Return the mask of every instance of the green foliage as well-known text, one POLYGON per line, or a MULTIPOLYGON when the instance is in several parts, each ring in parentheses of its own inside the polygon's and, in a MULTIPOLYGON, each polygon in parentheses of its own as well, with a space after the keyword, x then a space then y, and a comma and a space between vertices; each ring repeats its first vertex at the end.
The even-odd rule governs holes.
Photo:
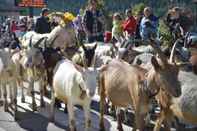
POLYGON ((159 29, 159 33, 161 38, 162 36, 162 40, 164 43, 163 44, 167 46, 172 46, 173 40, 173 38, 168 27, 166 25, 163 20, 160 20, 159 29))
POLYGON ((24 15, 22 16, 27 15, 29 14, 29 12, 28 8, 24 8, 20 10, 20 15, 24 15))
POLYGON ((140 4, 136 4, 132 9, 133 14, 136 15, 143 12, 144 8, 145 8, 145 4, 143 3, 138 3, 140 4))
POLYGON ((98 8, 100 9, 104 9, 105 5, 105 1, 103 0, 98 0, 98 8))

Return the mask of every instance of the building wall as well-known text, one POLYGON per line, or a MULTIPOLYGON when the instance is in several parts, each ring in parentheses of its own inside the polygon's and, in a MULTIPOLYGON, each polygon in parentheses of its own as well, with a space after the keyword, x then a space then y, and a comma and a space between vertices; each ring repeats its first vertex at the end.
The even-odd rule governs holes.
POLYGON ((19 14, 19 8, 14 6, 14 0, 0 0, 0 16, 18 16, 19 14))

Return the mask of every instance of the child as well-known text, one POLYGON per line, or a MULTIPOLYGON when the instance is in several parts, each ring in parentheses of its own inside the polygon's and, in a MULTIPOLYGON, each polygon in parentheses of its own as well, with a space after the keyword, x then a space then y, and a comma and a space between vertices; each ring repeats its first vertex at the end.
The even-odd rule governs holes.
POLYGON ((113 17, 113 22, 112 35, 112 39, 118 42, 118 43, 122 43, 123 41, 123 32, 122 23, 122 19, 120 15, 120 13, 115 13, 113 17))
POLYGON ((128 41, 129 39, 130 41, 130 37, 131 38, 135 35, 136 31, 137 25, 136 19, 134 18, 132 14, 132 10, 131 9, 127 9, 125 15, 126 13, 126 19, 123 23, 123 29, 125 33, 125 35, 128 41))

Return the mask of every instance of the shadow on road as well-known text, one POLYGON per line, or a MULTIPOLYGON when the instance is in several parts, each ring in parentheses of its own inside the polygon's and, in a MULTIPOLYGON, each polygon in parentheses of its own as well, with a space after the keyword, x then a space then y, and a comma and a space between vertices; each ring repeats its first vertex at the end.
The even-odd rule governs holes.
MULTIPOLYGON (((49 105, 48 104, 46 108, 38 108, 38 112, 33 112, 26 109, 20 106, 19 107, 20 109, 17 113, 17 117, 18 121, 17 122, 20 127, 26 130, 31 131, 60 131, 67 130, 68 128, 68 114, 65 114, 63 110, 57 110, 56 108, 55 115, 55 123, 51 123, 48 118, 50 113, 49 109, 49 105), (23 111, 19 111, 21 110, 25 110, 23 111)), ((79 109, 80 108, 75 108, 75 114, 77 131, 84 131, 85 123, 84 114, 83 110, 79 109)), ((90 131, 98 131, 99 129, 99 112, 93 110, 91 113, 91 122, 92 120, 91 127, 90 131)), ((109 131, 111 127, 111 122, 110 124, 109 120, 105 119, 105 127, 107 131, 109 131)))

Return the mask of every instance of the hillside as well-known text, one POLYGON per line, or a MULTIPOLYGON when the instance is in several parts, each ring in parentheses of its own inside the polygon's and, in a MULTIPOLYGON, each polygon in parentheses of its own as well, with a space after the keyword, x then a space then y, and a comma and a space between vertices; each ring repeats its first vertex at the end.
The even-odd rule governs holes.
MULTIPOLYGON (((153 7, 154 11, 158 16, 162 16, 170 6, 176 5, 187 6, 192 9, 195 13, 195 5, 191 2, 195 0, 101 0, 99 1, 104 1, 105 9, 108 12, 114 12, 118 11, 122 12, 127 8, 132 7, 137 4, 142 3, 143 3, 146 5, 153 7)), ((88 0, 46 0, 47 2, 47 7, 51 9, 53 11, 70 11, 76 14, 77 13, 79 12, 80 8, 84 8, 85 7, 88 0)), ((0 0, 0 9, 9 7, 6 5, 12 5, 13 7, 14 0, 0 0)), ((35 15, 39 15, 40 11, 41 10, 37 8, 33 10, 35 15)), ((24 14, 28 14, 28 9, 24 8, 22 8, 23 15, 24 14)), ((197 4, 196 7, 197 9, 197 4)))
MULTIPOLYGON (((152 6, 155 11, 157 15, 163 15, 170 6, 175 5, 188 6, 192 8, 193 9, 195 9, 195 5, 191 2, 194 0, 103 0, 105 3, 105 9, 108 11, 114 12, 117 11, 124 11, 126 8, 134 6, 136 4, 140 3, 144 3, 147 5, 152 6), (169 1, 173 1, 174 2, 169 2, 169 1)), ((68 10, 75 13, 78 13, 80 8, 86 7, 85 6, 88 0, 47 0, 48 2, 48 8, 50 8, 52 10, 64 11, 68 10)), ((38 16, 39 12, 38 9, 37 8, 35 12, 38 16)))

